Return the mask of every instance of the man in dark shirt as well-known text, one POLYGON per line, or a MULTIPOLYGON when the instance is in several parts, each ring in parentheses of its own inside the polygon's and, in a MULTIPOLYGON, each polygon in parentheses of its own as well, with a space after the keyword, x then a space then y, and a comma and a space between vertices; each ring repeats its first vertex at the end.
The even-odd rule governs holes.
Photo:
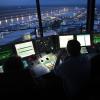
MULTIPOLYGON (((69 96, 75 96, 79 95, 82 88, 84 88, 84 87, 86 84, 89 77, 90 69, 89 62, 87 57, 80 54, 80 50, 81 48, 80 43, 76 40, 71 40, 69 41, 68 42, 67 47, 68 57, 69 55, 68 59, 65 60, 61 65, 57 66, 56 65, 54 70, 55 74, 61 77, 63 81, 64 86, 64 90, 65 90, 67 96, 69 93, 69 96)), ((60 55, 61 57, 62 52, 60 55)), ((58 58, 60 58, 59 56, 58 58)))

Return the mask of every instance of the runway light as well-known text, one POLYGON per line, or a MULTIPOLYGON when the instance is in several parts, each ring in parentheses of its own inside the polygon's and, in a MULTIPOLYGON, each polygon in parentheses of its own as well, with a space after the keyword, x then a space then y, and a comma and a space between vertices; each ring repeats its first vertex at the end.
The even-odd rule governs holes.
POLYGON ((11 17, 11 22, 13 22, 14 21, 11 17))
POLYGON ((17 16, 17 21, 19 21, 19 18, 17 16))
POLYGON ((64 13, 66 10, 66 8, 64 8, 64 13))
POLYGON ((43 16, 45 14, 42 13, 41 15, 43 16))
POLYGON ((7 23, 8 21, 6 18, 5 22, 7 23))
POLYGON ((31 20, 31 16, 29 16, 29 20, 31 20))
POLYGON ((46 14, 47 18, 49 15, 47 12, 46 14))
POLYGON ((35 16, 37 19, 37 14, 35 16))
POLYGON ((0 20, 0 26, 2 22, 0 20))
POLYGON ((24 17, 22 17, 22 20, 24 20, 24 17))

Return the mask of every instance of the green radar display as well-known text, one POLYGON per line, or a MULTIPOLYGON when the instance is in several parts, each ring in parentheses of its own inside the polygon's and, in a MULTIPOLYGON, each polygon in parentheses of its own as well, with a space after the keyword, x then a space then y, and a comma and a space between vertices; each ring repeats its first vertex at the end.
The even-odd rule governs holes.
POLYGON ((0 62, 2 60, 6 60, 7 59, 13 55, 13 49, 12 51, 11 47, 0 47, 0 62))
POLYGON ((94 35, 93 38, 93 43, 95 44, 100 43, 100 34, 96 35, 94 35))

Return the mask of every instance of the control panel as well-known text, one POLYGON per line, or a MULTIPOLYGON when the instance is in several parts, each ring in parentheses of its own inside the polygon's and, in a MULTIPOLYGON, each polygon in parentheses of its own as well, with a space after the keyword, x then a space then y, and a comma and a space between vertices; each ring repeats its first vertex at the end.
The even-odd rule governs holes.
POLYGON ((49 36, 51 37, 47 37, 36 39, 35 43, 36 45, 36 51, 39 53, 48 52, 52 52, 57 50, 58 45, 57 36, 49 36))

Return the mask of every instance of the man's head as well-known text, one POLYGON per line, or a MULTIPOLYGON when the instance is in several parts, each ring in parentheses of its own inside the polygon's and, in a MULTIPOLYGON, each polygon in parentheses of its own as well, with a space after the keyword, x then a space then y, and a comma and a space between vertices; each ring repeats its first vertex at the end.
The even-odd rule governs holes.
POLYGON ((80 55, 80 52, 81 48, 80 43, 76 40, 69 40, 67 46, 67 50, 69 55, 72 56, 76 56, 80 55))

